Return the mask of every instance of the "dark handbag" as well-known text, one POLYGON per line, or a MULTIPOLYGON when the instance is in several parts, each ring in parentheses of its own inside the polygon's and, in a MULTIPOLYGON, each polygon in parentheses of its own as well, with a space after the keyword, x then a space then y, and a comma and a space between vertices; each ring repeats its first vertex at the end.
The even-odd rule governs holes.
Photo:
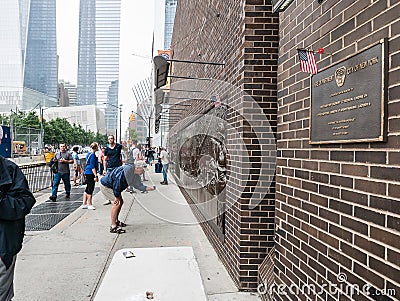
POLYGON ((56 173, 58 172, 58 163, 56 159, 52 158, 49 163, 49 165, 51 172, 55 174, 56 173))
POLYGON ((155 173, 162 173, 162 164, 158 162, 158 163, 155 164, 155 173))

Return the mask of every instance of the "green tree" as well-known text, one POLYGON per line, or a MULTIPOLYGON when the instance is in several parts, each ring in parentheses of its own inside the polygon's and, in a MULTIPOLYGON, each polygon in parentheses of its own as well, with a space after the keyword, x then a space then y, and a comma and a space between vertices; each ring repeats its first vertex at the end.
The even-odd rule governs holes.
POLYGON ((107 135, 100 134, 98 131, 96 134, 95 140, 96 139, 97 142, 101 145, 106 145, 108 141, 107 137, 108 139, 107 135))
POLYGON ((138 134, 135 129, 131 128, 128 128, 128 140, 138 140, 138 134))
POLYGON ((77 144, 82 145, 89 145, 93 142, 97 142, 101 144, 105 144, 107 140, 107 136, 103 135, 99 133, 95 133, 91 131, 86 131, 79 125, 75 124, 71 125, 66 118, 56 118, 48 122, 44 121, 44 144, 58 144, 64 142, 69 145, 73 145, 77 144))
POLYGON ((35 111, 32 111, 28 113, 24 115, 25 116, 21 119, 21 123, 24 127, 31 128, 39 129, 40 127, 40 122, 39 117, 35 111))
MULTIPOLYGON (((42 122, 44 134, 44 143, 47 144, 57 145, 60 143, 64 142, 69 145, 73 145, 77 144, 82 145, 90 145, 93 141, 103 145, 107 144, 107 136, 99 133, 95 133, 91 131, 85 131, 79 123, 78 125, 69 123, 68 119, 64 118, 57 118, 52 120, 47 121, 43 118, 42 122)), ((10 119, 13 119, 13 127, 19 127, 39 129, 41 126, 39 117, 35 111, 25 112, 20 110, 18 113, 14 113, 9 116, 4 116, 0 115, 0 124, 10 125, 10 119)))

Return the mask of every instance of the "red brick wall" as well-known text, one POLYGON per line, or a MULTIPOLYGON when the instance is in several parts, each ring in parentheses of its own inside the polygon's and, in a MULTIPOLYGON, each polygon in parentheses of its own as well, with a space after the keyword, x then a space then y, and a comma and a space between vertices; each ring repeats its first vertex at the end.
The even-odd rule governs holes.
MULTIPOLYGON (((213 66, 176 63, 173 69, 175 75, 213 78, 225 81, 253 96, 261 111, 256 109, 252 100, 239 98, 235 95, 228 100, 229 107, 227 121, 231 128, 227 131, 228 167, 228 182, 226 192, 226 201, 229 209, 226 213, 225 235, 223 239, 216 235, 207 223, 201 224, 238 287, 243 290, 255 289, 257 285, 258 267, 274 243, 274 182, 270 187, 264 186, 266 193, 257 193, 255 187, 258 180, 268 183, 259 173, 261 161, 271 153, 266 150, 274 147, 275 139, 267 136, 262 142, 254 135, 254 131, 260 131, 249 126, 247 121, 253 122, 268 117, 271 127, 270 132, 276 132, 276 83, 278 40, 278 17, 271 13, 272 8, 269 0, 215 1, 200 1, 180 0, 177 8, 172 45, 175 59, 226 62, 225 68, 213 66), (244 138, 245 148, 239 146, 237 132, 244 138), (249 209, 250 199, 258 205, 253 209, 249 209)), ((182 117, 205 111, 210 108, 210 104, 192 101, 192 106, 182 117)), ((267 128, 267 123, 260 121, 258 126, 267 128)))
MULTIPOLYGON (((400 130, 400 2, 382 0, 334 1, 326 0, 321 4, 311 0, 297 0, 292 3, 286 11, 280 14, 280 35, 278 85, 278 146, 279 154, 277 170, 276 221, 278 226, 276 246, 276 274, 278 283, 301 285, 307 284, 338 283, 336 278, 339 273, 346 273, 348 283, 362 285, 369 284, 378 289, 397 289, 397 295, 391 299, 399 300, 400 290, 400 130), (383 38, 388 38, 389 50, 388 101, 387 111, 388 133, 387 142, 314 145, 309 145, 310 117, 310 74, 300 72, 296 49, 311 46, 314 50, 323 47, 331 55, 317 56, 319 68, 328 67, 356 52, 370 47, 383 38)), ((364 294, 351 297, 329 293, 326 288, 320 296, 295 296, 300 300, 374 300, 364 294)), ((277 300, 288 300, 287 296, 277 295, 277 300)))

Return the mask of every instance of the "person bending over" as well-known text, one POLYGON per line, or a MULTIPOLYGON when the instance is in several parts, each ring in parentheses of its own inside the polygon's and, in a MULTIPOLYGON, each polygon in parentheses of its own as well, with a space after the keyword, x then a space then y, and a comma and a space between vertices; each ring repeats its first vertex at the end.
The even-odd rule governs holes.
POLYGON ((140 175, 144 172, 144 163, 143 161, 136 165, 128 161, 125 165, 116 168, 100 179, 101 187, 100 185, 101 191, 106 198, 108 200, 112 201, 111 214, 111 223, 110 232, 119 234, 127 232, 121 228, 127 225, 119 220, 119 216, 123 203, 122 192, 130 185, 143 192, 155 190, 155 186, 151 187, 143 185, 140 175))

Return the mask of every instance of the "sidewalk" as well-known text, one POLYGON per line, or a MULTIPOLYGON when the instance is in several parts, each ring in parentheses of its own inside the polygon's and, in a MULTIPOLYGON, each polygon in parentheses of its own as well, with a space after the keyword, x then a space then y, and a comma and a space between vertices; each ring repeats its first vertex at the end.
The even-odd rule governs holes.
MULTIPOLYGON (((106 206, 102 205, 105 200, 100 192, 94 196, 95 211, 78 209, 50 230, 42 232, 28 232, 22 251, 18 254, 15 275, 15 301, 93 300, 115 252, 124 248, 187 247, 192 247, 199 266, 201 278, 209 301, 248 301, 259 300, 255 294, 239 292, 201 229, 177 186, 172 182, 167 186, 159 185, 163 175, 149 172, 150 181, 144 183, 149 186, 154 182, 157 187, 156 191, 145 194, 140 193, 132 194, 123 192, 124 203, 120 217, 127 224, 126 233, 120 235, 109 233, 110 205, 106 206)), ((49 195, 45 194, 38 197, 38 203, 44 202, 49 195)), ((186 300, 183 295, 181 300, 178 296, 177 301, 186 300)), ((72 193, 78 193, 73 188, 72 193)))

